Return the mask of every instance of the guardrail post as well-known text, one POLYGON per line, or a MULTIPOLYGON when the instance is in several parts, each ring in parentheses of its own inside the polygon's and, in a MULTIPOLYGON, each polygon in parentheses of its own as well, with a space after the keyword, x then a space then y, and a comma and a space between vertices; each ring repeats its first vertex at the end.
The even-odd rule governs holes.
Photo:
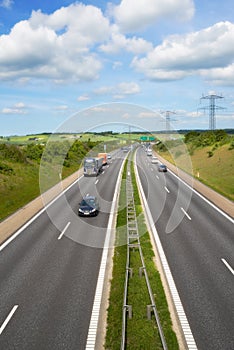
POLYGON ((150 320, 151 320, 152 312, 152 305, 147 305, 147 319, 150 320))
POLYGON ((132 305, 127 305, 128 317, 130 319, 132 319, 132 305))
POLYGON ((133 268, 128 268, 129 274, 132 279, 133 273, 133 268))
POLYGON ((140 267, 139 270, 139 276, 142 277, 143 273, 143 272, 145 269, 145 267, 140 267))

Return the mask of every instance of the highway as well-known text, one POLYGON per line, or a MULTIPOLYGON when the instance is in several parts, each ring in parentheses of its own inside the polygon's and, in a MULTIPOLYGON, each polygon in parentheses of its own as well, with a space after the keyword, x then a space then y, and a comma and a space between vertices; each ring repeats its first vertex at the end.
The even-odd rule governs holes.
POLYGON ((9 350, 34 350, 85 349, 102 254, 113 196, 122 161, 121 157, 116 157, 98 177, 82 177, 40 215, 28 225, 26 229, 0 251, 0 349, 9 350), (81 218, 77 216, 78 204, 86 193, 97 195, 101 206, 101 211, 97 217, 87 218, 81 218))
POLYGON ((169 171, 165 173, 158 172, 158 164, 151 164, 151 157, 147 157, 146 152, 140 147, 137 152, 136 161, 140 179, 148 204, 157 231, 171 271, 197 346, 198 350, 229 350, 234 349, 234 254, 234 240, 233 221, 221 213, 188 187, 169 171))
MULTIPOLYGON (((85 349, 90 322, 109 216, 116 184, 124 154, 121 152, 97 178, 81 178, 25 228, 10 244, 0 247, 0 349, 9 350, 85 349), (101 211, 97 217, 89 218, 81 218, 77 216, 78 204, 83 196, 89 193, 98 196, 101 206, 101 211)), ((142 186, 188 320, 194 337, 199 350, 234 350, 234 334, 233 330, 234 318, 234 254, 233 223, 170 172, 159 174, 156 164, 152 164, 143 149, 139 148, 137 152, 137 166, 142 186)))

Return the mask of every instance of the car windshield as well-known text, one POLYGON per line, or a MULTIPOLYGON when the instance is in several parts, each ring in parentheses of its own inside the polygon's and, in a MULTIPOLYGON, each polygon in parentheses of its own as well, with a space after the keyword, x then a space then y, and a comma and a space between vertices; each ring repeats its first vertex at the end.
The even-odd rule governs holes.
POLYGON ((95 205, 95 199, 91 198, 86 198, 88 199, 83 199, 81 202, 81 206, 86 206, 86 205, 94 207, 95 205))

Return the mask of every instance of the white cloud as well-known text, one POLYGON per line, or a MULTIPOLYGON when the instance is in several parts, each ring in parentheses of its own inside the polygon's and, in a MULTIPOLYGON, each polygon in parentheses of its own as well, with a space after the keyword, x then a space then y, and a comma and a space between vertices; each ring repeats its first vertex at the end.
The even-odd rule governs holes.
POLYGON ((77 100, 78 101, 80 102, 89 100, 91 98, 87 95, 82 95, 78 97, 77 100))
POLYGON ((123 63, 119 61, 115 61, 112 66, 113 70, 115 70, 122 66, 123 64, 123 63))
POLYGON ((6 107, 1 110, 1 113, 4 114, 26 114, 27 112, 27 106, 22 102, 17 102, 19 103, 15 103, 12 107, 6 107))
POLYGON ((201 76, 202 76, 206 79, 213 82, 213 84, 217 85, 230 86, 234 86, 234 61, 232 64, 226 67, 210 69, 208 72, 207 70, 201 71, 201 76))
POLYGON ((175 20, 184 21, 189 20, 193 17, 194 13, 194 4, 192 0, 136 0, 122 0, 120 5, 112 8, 112 12, 116 22, 123 31, 137 31, 141 29, 162 19, 175 20))
POLYGON ((27 107, 26 106, 23 102, 19 102, 14 105, 17 109, 18 108, 21 109, 22 107, 22 109, 27 107))
POLYGON ((140 88, 138 84, 134 82, 123 82, 113 86, 105 86, 101 87, 98 89, 94 90, 94 93, 97 95, 104 95, 111 94, 114 99, 122 99, 126 97, 127 96, 140 93, 140 88))
POLYGON ((114 31, 111 36, 108 42, 109 43, 104 44, 100 46, 100 50, 106 53, 113 54, 117 53, 124 50, 131 53, 137 54, 141 54, 146 53, 153 49, 153 47, 151 43, 141 38, 136 38, 135 36, 131 38, 127 38, 123 35, 115 31, 114 31))
POLYGON ((124 82, 117 85, 117 89, 121 94, 126 95, 136 94, 140 92, 140 88, 138 84, 134 82, 124 82))
POLYGON ((66 105, 61 105, 54 108, 58 111, 63 111, 68 110, 68 106, 66 105))
POLYGON ((38 11, 33 11, 31 19, 19 22, 13 27, 9 35, 0 35, 0 79, 4 80, 16 79, 20 80, 30 78, 49 78, 59 83, 63 82, 67 80, 82 81, 92 80, 97 78, 102 67, 101 62, 92 51, 93 46, 108 38, 109 21, 103 15, 100 9, 93 6, 86 6, 78 3, 59 9, 50 15, 46 15, 38 11))
POLYGON ((14 1, 12 0, 2 0, 4 1, 0 1, 0 7, 6 8, 7 9, 11 9, 11 8, 14 3, 14 1))
POLYGON ((140 119, 146 119, 153 118, 153 119, 160 116, 160 113, 158 112, 142 112, 136 115, 136 117, 140 119))
POLYGON ((3 108, 1 112, 3 114, 26 114, 26 111, 21 109, 13 108, 3 108))
POLYGON ((224 77, 226 79, 229 75, 233 83, 233 67, 234 48, 233 44, 234 40, 234 24, 227 22, 221 22, 203 30, 182 36, 177 35, 171 36, 164 40, 162 44, 156 47, 143 58, 140 59, 136 57, 132 60, 132 65, 137 70, 145 74, 146 77, 152 80, 177 80, 190 75, 198 74, 214 80, 224 77))

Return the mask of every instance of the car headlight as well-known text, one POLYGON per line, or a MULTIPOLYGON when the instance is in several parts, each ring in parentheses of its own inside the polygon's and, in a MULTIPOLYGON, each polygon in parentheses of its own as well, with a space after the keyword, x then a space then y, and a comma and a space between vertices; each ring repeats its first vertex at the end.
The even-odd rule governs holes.
POLYGON ((96 210, 96 208, 95 208, 91 210, 91 212, 95 212, 96 210))
POLYGON ((83 212, 84 211, 80 208, 79 207, 79 212, 83 212))

